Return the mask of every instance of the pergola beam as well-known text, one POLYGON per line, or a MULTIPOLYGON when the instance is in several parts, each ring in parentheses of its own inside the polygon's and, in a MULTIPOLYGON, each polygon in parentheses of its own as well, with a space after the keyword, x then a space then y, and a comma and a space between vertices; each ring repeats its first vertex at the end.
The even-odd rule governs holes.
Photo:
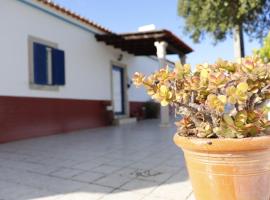
POLYGON ((192 52, 192 49, 178 38, 170 32, 166 30, 158 30, 160 31, 140 32, 131 33, 123 34, 98 34, 95 36, 98 41, 104 42, 108 45, 114 46, 115 48, 119 48, 132 54, 137 55, 156 55, 156 50, 153 46, 154 41, 166 41, 168 45, 167 54, 178 54, 176 55, 184 54, 192 52))

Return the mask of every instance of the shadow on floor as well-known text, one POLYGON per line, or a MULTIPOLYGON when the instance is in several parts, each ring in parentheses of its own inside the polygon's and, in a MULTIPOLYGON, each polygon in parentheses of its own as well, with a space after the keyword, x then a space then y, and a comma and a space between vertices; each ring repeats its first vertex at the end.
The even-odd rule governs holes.
POLYGON ((117 127, 109 127, 97 129, 79 131, 69 134, 63 134, 21 141, 0 145, 0 200, 22 200, 35 199, 50 200, 54 199, 59 200, 63 199, 72 200, 121 199, 125 200, 134 199, 160 199, 187 199, 191 193, 191 188, 185 168, 183 154, 172 142, 172 137, 175 130, 174 126, 167 128, 159 128, 157 120, 148 120, 134 124, 117 127))

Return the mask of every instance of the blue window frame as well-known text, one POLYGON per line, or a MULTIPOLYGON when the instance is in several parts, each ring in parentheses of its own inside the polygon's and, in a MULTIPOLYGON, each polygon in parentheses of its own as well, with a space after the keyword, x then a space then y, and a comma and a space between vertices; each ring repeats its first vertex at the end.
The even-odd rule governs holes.
POLYGON ((61 50, 42 44, 34 42, 33 45, 33 80, 34 84, 43 85, 53 85, 58 86, 65 85, 65 54, 63 50, 61 50))

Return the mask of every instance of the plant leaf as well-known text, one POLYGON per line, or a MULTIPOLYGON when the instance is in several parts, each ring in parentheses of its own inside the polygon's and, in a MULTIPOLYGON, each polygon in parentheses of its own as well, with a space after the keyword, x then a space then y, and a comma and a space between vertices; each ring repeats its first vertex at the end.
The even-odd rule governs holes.
POLYGON ((227 114, 224 114, 223 117, 224 122, 228 125, 230 126, 234 126, 234 122, 231 116, 227 114))
POLYGON ((237 85, 237 90, 242 92, 243 93, 247 92, 249 87, 248 88, 248 84, 246 82, 242 82, 237 85))
POLYGON ((248 118, 247 111, 243 110, 241 111, 240 111, 236 114, 235 119, 235 125, 238 127, 242 127, 246 122, 248 118))

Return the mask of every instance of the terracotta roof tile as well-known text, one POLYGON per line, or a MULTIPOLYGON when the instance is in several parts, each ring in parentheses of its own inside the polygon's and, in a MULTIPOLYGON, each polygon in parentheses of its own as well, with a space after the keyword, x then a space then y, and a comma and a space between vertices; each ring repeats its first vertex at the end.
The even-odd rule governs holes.
POLYGON ((35 0, 53 9, 57 10, 57 11, 69 16, 87 25, 89 25, 106 33, 112 33, 112 31, 88 19, 83 17, 76 13, 57 4, 50 0, 35 0))

